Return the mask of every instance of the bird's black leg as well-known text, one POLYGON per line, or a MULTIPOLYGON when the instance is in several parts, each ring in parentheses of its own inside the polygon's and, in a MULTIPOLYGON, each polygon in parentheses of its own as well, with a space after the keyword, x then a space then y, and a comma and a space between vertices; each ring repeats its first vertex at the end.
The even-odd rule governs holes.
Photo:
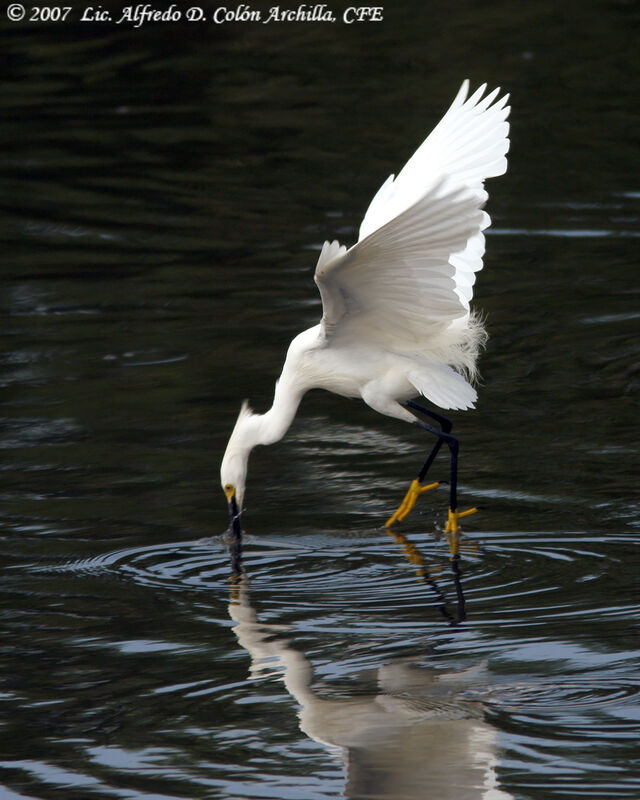
MULTIPOLYGON (((438 437, 419 473, 417 479, 413 480, 401 504, 391 517, 386 521, 386 526, 389 527, 398 521, 402 521, 412 510, 420 494, 438 487, 441 483, 435 482, 423 486, 423 481, 428 472, 442 445, 444 440, 438 437)), ((406 405, 411 411, 417 411, 426 415, 438 422, 443 433, 449 434, 453 426, 451 420, 435 412, 425 408, 410 400, 406 405)), ((432 429, 435 434, 437 429, 432 429)))
POLYGON ((457 511, 457 475, 459 444, 458 439, 450 434, 451 424, 449 420, 409 400, 407 406, 412 410, 424 413, 438 421, 443 429, 439 430, 422 420, 416 419, 416 424, 437 436, 438 440, 421 471, 426 473, 437 453, 440 446, 444 443, 448 445, 450 452, 450 502, 445 532, 450 535, 449 541, 453 558, 459 557, 458 520, 477 512, 477 507, 461 512, 457 511), (449 430, 445 431, 442 422, 449 423, 449 430))
MULTIPOLYGON (((409 401, 405 404, 410 410, 417 411, 426 415, 438 422, 442 432, 450 435, 453 425, 451 420, 429 409, 423 407, 413 401, 409 401)), ((429 455, 423 465, 418 476, 418 481, 422 483, 438 453, 443 443, 443 439, 438 437, 429 455)))
POLYGON ((451 552, 454 557, 458 555, 458 544, 457 540, 458 522, 460 518, 476 512, 475 508, 462 512, 457 512, 457 472, 459 445, 457 438, 451 435, 452 423, 446 418, 409 400, 406 405, 410 410, 420 412, 434 419, 441 426, 440 430, 416 417, 415 424, 435 435, 437 440, 419 473, 418 479, 413 481, 400 507, 387 522, 387 527, 405 518, 412 509, 418 497, 421 493, 439 485, 435 483, 423 486, 422 481, 443 444, 448 445, 450 452, 450 503, 447 523, 445 531, 453 536, 455 540, 450 539, 451 552))

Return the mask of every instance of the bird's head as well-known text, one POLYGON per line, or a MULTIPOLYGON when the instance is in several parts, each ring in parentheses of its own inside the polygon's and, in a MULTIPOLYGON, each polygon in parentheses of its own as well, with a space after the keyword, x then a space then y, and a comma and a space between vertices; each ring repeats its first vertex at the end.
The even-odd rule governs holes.
POLYGON ((221 479, 221 484, 227 500, 232 527, 239 524, 239 519, 245 491, 248 461, 250 452, 255 443, 252 421, 257 417, 251 411, 246 399, 242 405, 238 418, 228 442, 226 450, 222 460, 220 473, 221 479))

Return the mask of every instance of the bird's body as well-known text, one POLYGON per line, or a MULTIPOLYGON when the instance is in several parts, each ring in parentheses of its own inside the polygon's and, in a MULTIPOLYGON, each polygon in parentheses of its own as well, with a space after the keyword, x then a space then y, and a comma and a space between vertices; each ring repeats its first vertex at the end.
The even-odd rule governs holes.
POLYGON ((485 330, 469 308, 476 271, 482 268, 485 229, 491 221, 482 208, 487 198, 483 180, 505 172, 508 146, 507 96, 493 103, 498 89, 483 99, 484 85, 468 100, 466 80, 448 112, 394 180, 392 175, 375 195, 363 220, 358 243, 348 249, 335 241, 323 246, 314 275, 324 304, 322 322, 295 337, 289 348, 271 409, 262 415, 251 412, 245 401, 231 436, 221 466, 222 485, 236 518, 243 499, 249 453, 254 446, 270 444, 284 437, 307 390, 318 387, 345 397, 359 397, 377 412, 413 423, 417 417, 403 404, 420 394, 442 409, 465 409, 473 407, 477 394, 471 383, 485 330))
MULTIPOLYGON (((445 408, 468 407, 475 397, 475 390, 457 373, 442 364, 441 357, 448 350, 453 350, 460 341, 469 340, 468 329, 456 326, 434 339, 434 346, 431 352, 412 353, 405 350, 382 347, 376 342, 355 340, 347 336, 325 337, 322 325, 317 325, 302 332, 291 342, 276 391, 274 405, 278 405, 281 396, 287 398, 287 402, 313 388, 320 388, 348 398, 360 398, 377 411, 400 419, 412 421, 414 417, 400 404, 419 393, 418 383, 424 384, 424 392, 435 404, 445 408), (445 397, 447 381, 451 383, 451 397, 445 397)), ((477 329, 471 328, 473 339, 480 335, 477 329)), ((446 353, 453 358, 453 352, 446 353)))

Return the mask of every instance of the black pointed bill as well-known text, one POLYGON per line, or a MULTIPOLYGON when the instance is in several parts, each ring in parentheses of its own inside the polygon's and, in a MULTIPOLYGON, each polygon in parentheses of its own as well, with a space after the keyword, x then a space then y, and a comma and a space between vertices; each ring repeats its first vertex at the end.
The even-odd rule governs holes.
POLYGON ((240 513, 237 502, 235 488, 231 487, 225 488, 225 494, 227 498, 230 522, 230 529, 237 539, 241 538, 242 531, 240 513))

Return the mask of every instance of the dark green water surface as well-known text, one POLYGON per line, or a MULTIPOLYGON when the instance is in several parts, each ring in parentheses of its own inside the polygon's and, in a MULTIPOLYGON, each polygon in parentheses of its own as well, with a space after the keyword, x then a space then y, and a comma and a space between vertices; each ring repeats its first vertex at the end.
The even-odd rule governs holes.
MULTIPOLYGON (((0 551, 0 798, 167 800, 193 799, 526 800, 640 798, 638 395, 640 350, 637 36, 640 20, 636 2, 389 2, 381 24, 81 24, 79 5, 64 23, 10 23, 2 9, 0 292, 0 551), (477 411, 453 416, 461 443, 461 503, 484 507, 466 522, 460 574, 456 576, 441 532, 448 500, 444 488, 425 497, 395 539, 383 528, 430 444, 417 431, 352 402, 320 392, 309 393, 286 440, 252 455, 246 501, 245 579, 233 584, 224 533, 227 507, 217 482, 220 459, 243 397, 265 410, 289 339, 319 319, 320 303, 311 275, 324 238, 353 242, 367 203, 384 178, 402 165, 447 107, 464 77, 512 92, 512 147, 509 173, 488 185, 493 222, 475 295, 490 332, 477 411)), ((433 476, 447 477, 444 459, 433 476)))

